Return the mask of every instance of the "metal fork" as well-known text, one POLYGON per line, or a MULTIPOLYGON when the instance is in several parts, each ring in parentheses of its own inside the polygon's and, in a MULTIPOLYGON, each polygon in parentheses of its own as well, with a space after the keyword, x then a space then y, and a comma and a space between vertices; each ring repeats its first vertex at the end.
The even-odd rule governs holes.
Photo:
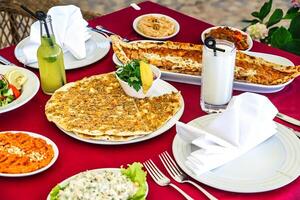
POLYGON ((158 185, 163 186, 170 186, 172 187, 182 194, 185 198, 189 200, 193 200, 193 198, 192 198, 182 190, 178 187, 170 182, 170 179, 165 176, 158 168, 153 162, 150 158, 149 160, 145 161, 143 164, 146 169, 152 178, 158 185))
POLYGON ((179 169, 179 168, 175 162, 168 153, 167 150, 159 155, 159 157, 163 164, 166 169, 172 178, 176 181, 180 183, 189 183, 196 187, 198 189, 204 194, 211 200, 217 200, 217 198, 212 195, 198 184, 188 179, 187 175, 179 169))

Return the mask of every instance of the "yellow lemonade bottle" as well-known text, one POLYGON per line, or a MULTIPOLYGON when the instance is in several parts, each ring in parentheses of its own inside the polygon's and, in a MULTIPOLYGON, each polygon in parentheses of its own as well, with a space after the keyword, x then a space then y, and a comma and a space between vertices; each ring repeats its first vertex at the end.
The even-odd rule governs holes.
POLYGON ((65 69, 64 65, 63 52, 60 46, 56 43, 55 38, 53 32, 51 21, 51 17, 45 14, 41 14, 40 20, 41 40, 41 44, 37 50, 37 54, 39 69, 41 85, 43 92, 50 95, 54 93, 57 89, 66 84, 66 78, 65 69))

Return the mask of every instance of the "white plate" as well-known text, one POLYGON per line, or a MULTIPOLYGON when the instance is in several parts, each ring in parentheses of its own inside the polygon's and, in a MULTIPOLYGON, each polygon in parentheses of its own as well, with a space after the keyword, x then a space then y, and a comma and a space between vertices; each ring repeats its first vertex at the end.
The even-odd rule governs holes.
POLYGON ((150 13, 152 14, 148 14, 142 15, 136 18, 135 19, 133 22, 133 28, 137 33, 146 38, 153 39, 163 40, 171 38, 178 34, 179 30, 180 30, 180 26, 178 22, 174 19, 166 15, 155 13, 150 13), (160 17, 164 17, 170 21, 175 25, 175 32, 172 34, 168 36, 162 37, 155 37, 146 35, 140 31, 138 30, 137 25, 139 20, 145 16, 149 16, 160 17))
MULTIPOLYGON (((264 85, 244 82, 238 81, 234 81, 233 89, 236 90, 241 91, 245 91, 263 93, 273 93, 281 91, 282 89, 293 81, 293 79, 285 83, 276 85, 264 85)), ((168 80, 171 81, 191 84, 196 85, 201 85, 201 76, 184 74, 165 71, 162 71, 162 76, 160 77, 164 80, 168 80)), ((243 52, 246 54, 252 56, 259 57, 271 62, 287 66, 294 66, 294 65, 291 61, 286 58, 279 56, 265 53, 253 52, 243 52)), ((121 61, 117 58, 116 54, 114 52, 113 57, 113 62, 118 65, 122 65, 121 61)))
POLYGON ((26 173, 12 174, 4 173, 0 173, 0 177, 21 177, 30 176, 35 174, 40 173, 46 170, 54 164, 58 157, 59 153, 58 149, 56 145, 53 141, 46 137, 42 135, 35 133, 23 131, 3 131, 5 132, 0 132, 0 134, 8 132, 13 133, 25 133, 31 136, 36 138, 40 138, 46 141, 47 143, 48 144, 52 146, 54 153, 54 155, 52 159, 48 165, 44 166, 44 167, 32 172, 26 173))
MULTIPOLYGON (((64 57, 65 69, 67 70, 74 69, 86 66, 96 62, 97 61, 101 59, 109 52, 110 48, 110 43, 108 39, 104 36, 101 34, 91 31, 90 30, 91 37, 86 43, 86 57, 83 59, 79 60, 74 57, 69 51, 64 53, 64 57)), ((27 37, 21 41, 16 47, 14 53, 19 62, 25 64, 24 54, 23 51, 23 47, 27 45, 29 41, 29 37, 27 37)), ((34 63, 26 64, 27 66, 38 69, 38 63, 36 62, 34 63)))
MULTIPOLYGON (((102 168, 98 169, 88 170, 90 172, 97 172, 106 171, 104 170, 109 171, 118 171, 121 169, 119 168, 102 168)), ((79 173, 74 175, 70 177, 59 183, 59 185, 64 185, 72 179, 76 177, 79 174, 83 172, 81 172, 79 173)), ((145 197, 147 197, 149 189, 148 186, 147 182, 146 181, 146 186, 147 188, 145 197)), ((47 200, 50 200, 50 192, 47 197, 47 200)))
POLYGON ((207 29, 202 32, 201 37, 202 42, 204 43, 205 38, 205 34, 209 33, 211 30, 216 29, 221 27, 222 28, 227 27, 234 31, 239 31, 242 35, 246 35, 247 37, 247 42, 249 46, 246 50, 243 51, 248 51, 252 48, 253 44, 253 41, 249 34, 245 32, 233 27, 223 26, 215 26, 217 27, 212 27, 207 29))
MULTIPOLYGON (((236 90, 242 91, 246 91, 262 93, 272 93, 277 92, 283 89, 286 85, 290 84, 293 80, 291 80, 283 84, 273 85, 265 85, 250 83, 238 81, 234 81, 233 89, 236 90)), ((170 72, 162 71, 162 79, 167 80, 178 82, 187 83, 197 85, 201 85, 201 76, 183 74, 179 73, 170 72)), ((259 57, 271 62, 287 66, 294 66, 294 65, 291 61, 286 58, 279 56, 270 54, 254 52, 243 52, 246 54, 252 56, 259 57)))
POLYGON ((39 89, 39 85, 40 85, 38 77, 32 72, 24 68, 15 66, 7 65, 0 65, 0 74, 4 74, 9 71, 14 70, 16 69, 21 71, 27 78, 27 80, 22 87, 21 96, 12 102, 4 106, 0 107, 0 114, 6 112, 13 110, 25 104, 26 103, 35 96, 39 89))
MULTIPOLYGON (((179 120, 183 113, 184 109, 184 101, 181 95, 181 99, 180 102, 181 106, 177 113, 161 127, 157 130, 152 133, 145 136, 142 136, 131 140, 125 141, 110 141, 100 140, 88 139, 80 137, 73 133, 65 130, 59 126, 57 126, 58 128, 68 135, 78 140, 89 143, 105 145, 117 145, 135 143, 143 141, 148 140, 155 137, 160 135, 165 132, 169 129, 179 120)), ((155 96, 159 96, 168 93, 174 92, 178 92, 178 90, 170 84, 160 79, 158 79, 152 91, 154 97, 155 96)))
MULTIPOLYGON (((190 153, 195 150, 195 147, 185 142, 177 135, 175 136, 172 148, 175 159, 179 165, 188 175, 201 182, 212 187, 227 191, 245 193, 251 193, 269 191, 285 186, 300 176, 300 144, 299 140, 291 130, 277 123, 277 134, 240 157, 220 167, 198 176, 193 173, 185 164, 185 160, 190 153)), ((206 115, 206 116, 198 118, 190 122, 189 124, 197 127, 203 126, 216 117, 216 115, 206 115)))

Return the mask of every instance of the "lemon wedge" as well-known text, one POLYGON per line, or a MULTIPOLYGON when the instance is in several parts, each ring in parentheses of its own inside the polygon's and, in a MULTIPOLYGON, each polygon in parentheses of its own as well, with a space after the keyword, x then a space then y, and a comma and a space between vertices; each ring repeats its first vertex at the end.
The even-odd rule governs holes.
POLYGON ((26 82, 27 78, 20 70, 12 70, 10 71, 6 73, 5 72, 5 77, 8 81, 9 83, 13 85, 19 90, 21 89, 23 84, 26 82))
POLYGON ((141 79, 142 83, 143 93, 146 94, 148 90, 149 90, 152 85, 153 81, 153 75, 150 65, 142 61, 140 61, 140 71, 141 79))

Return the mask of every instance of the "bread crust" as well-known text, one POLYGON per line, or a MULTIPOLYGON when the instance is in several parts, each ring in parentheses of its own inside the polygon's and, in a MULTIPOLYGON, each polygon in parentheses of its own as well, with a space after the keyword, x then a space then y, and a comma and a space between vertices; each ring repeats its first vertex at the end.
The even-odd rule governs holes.
MULTIPOLYGON (((201 75, 202 67, 202 45, 198 44, 175 42, 168 41, 162 42, 138 42, 128 43, 121 40, 118 36, 113 35, 111 36, 113 49, 119 60, 123 63, 127 63, 133 59, 139 59, 144 60, 158 67, 162 70, 172 72, 193 75, 201 75)), ((240 51, 238 51, 236 55, 235 80, 264 85, 274 85, 283 84, 295 78, 300 75, 300 65, 296 66, 285 66, 270 62, 258 57, 250 56, 240 51)))

